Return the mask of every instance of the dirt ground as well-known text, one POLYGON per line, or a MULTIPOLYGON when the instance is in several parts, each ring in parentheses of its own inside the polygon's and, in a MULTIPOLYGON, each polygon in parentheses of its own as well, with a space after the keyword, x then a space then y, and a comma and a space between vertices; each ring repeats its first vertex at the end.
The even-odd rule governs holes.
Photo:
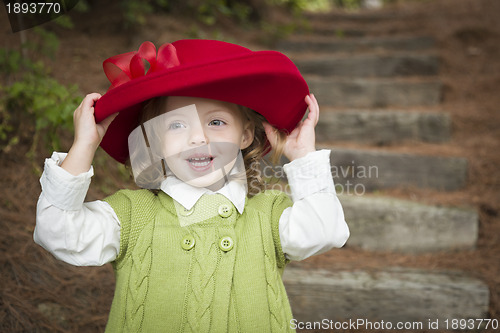
MULTIPOLYGON (((469 162, 468 185, 463 190, 447 193, 411 188, 384 191, 380 193, 436 205, 473 207, 479 212, 480 228, 477 248, 472 251, 452 251, 435 254, 409 255, 367 252, 349 246, 294 264, 303 267, 320 267, 332 269, 378 269, 389 266, 398 266, 437 269, 450 268, 464 271, 486 282, 491 290, 489 317, 500 319, 500 168, 500 94, 496 91, 500 85, 500 0, 430 0, 396 5, 397 12, 406 15, 405 19, 376 25, 372 34, 404 32, 434 36, 438 42, 438 51, 442 61, 440 77, 446 87, 441 109, 451 114, 453 123, 453 139, 445 145, 406 143, 382 149, 441 154, 466 157, 469 162)), ((35 219, 36 202, 40 191, 37 173, 33 165, 42 166, 44 158, 50 155, 50 150, 40 150, 34 164, 24 157, 29 145, 28 141, 21 143, 14 152, 0 154, 0 165, 2 173, 0 180, 0 283, 1 287, 0 310, 0 332, 96 332, 104 329, 113 294, 114 276, 110 266, 88 268, 71 266, 58 261, 32 241, 35 219)), ((195 28, 195 22, 180 18, 152 16, 143 28, 126 34, 120 33, 106 8, 98 15, 75 14, 76 27, 68 32, 55 27, 60 36, 61 46, 53 64, 55 74, 61 82, 78 84, 83 95, 94 90, 104 93, 108 86, 100 65, 106 57, 137 48, 141 41, 149 39, 158 44, 182 38, 194 31, 206 38, 212 38, 221 31, 228 40, 264 48, 259 42, 265 39, 256 30, 230 27, 226 24, 212 29, 195 28)), ((117 168, 111 159, 99 152, 95 162, 96 174, 87 200, 99 199, 119 188, 133 187, 123 170, 117 168)), ((2 45, 16 46, 20 37, 9 32, 8 22, 2 21, 0 26, 2 45)), ((71 138, 65 137, 65 148, 69 148, 71 138)), ((395 8, 383 9, 392 12, 395 8)))

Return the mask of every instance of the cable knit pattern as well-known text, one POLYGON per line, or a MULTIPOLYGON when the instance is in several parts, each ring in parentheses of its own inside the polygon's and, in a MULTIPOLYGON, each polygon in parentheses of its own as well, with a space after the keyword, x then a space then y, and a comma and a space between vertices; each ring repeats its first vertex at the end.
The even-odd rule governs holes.
MULTIPOLYGON (((128 315, 125 322, 124 332, 138 332, 142 331, 142 324, 144 317, 144 306, 146 297, 149 290, 149 277, 152 261, 151 242, 149 245, 140 247, 133 252, 131 258, 131 270, 129 284, 127 294, 127 303, 126 307, 128 315)), ((147 237, 150 232, 151 236, 154 232, 154 228, 147 228, 150 229, 147 234, 142 236, 147 237)))
MULTIPOLYGON (((130 314, 124 318, 121 331, 126 332, 140 332, 144 318, 144 310, 145 302, 149 289, 149 275, 152 264, 152 255, 151 242, 154 232, 154 226, 152 223, 148 229, 145 225, 154 217, 155 210, 149 210, 142 218, 136 221, 144 223, 122 225, 121 232, 120 257, 124 258, 124 253, 130 256, 131 267, 125 299, 126 314, 130 314), (128 251, 128 245, 132 242, 135 251, 128 251), (137 240, 140 236, 148 240, 147 242, 137 242, 137 240), (143 233, 137 233, 140 229, 143 233), (136 242, 139 246, 135 247, 136 242)), ((119 192, 114 196, 107 198, 108 203, 115 205, 115 211, 120 212, 119 217, 120 220, 130 220, 134 214, 130 205, 132 200, 137 200, 136 204, 151 206, 152 202, 154 198, 149 191, 143 193, 127 191, 123 191, 123 193, 119 192)))
MULTIPOLYGON (((276 225, 262 224, 261 225, 263 241, 264 258, 266 277, 270 316, 271 324, 270 322, 272 332, 286 332, 288 323, 286 320, 285 308, 283 302, 283 291, 280 287, 281 277, 281 273, 278 269, 285 266, 285 260, 284 255, 281 251, 279 240, 279 231, 276 227, 276 225)), ((276 199, 275 206, 283 206, 283 210, 290 204, 282 197, 276 199)))
POLYGON ((217 245, 215 239, 202 241, 202 235, 193 230, 193 234, 198 245, 195 250, 195 254, 193 259, 193 263, 189 295, 187 309, 187 324, 189 328, 186 332, 209 332, 211 325, 212 309, 211 307, 215 290, 215 272, 218 264, 217 245))
POLYGON ((239 332, 251 333, 272 332, 279 333, 292 331, 289 326, 292 315, 281 277, 286 262, 279 240, 279 219, 284 209, 292 204, 284 193, 269 191, 247 199, 245 210, 241 216, 230 201, 220 194, 202 196, 191 211, 181 211, 173 199, 163 192, 155 195, 148 191, 121 191, 106 199, 116 212, 121 222, 121 248, 118 258, 114 263, 116 278, 116 289, 106 332, 131 332, 239 332), (229 240, 232 246, 228 247, 222 240, 229 240))
MULTIPOLYGON (((271 247, 272 243, 270 243, 265 239, 263 239, 264 251, 265 256, 264 259, 266 276, 267 290, 268 295, 269 309, 271 316, 271 332, 282 332, 286 330, 284 320, 285 320, 281 301, 281 297, 278 281, 277 282, 278 275, 275 256, 274 255, 274 247, 271 247)), ((270 235, 263 232, 262 236, 265 237, 270 235)), ((262 229, 266 229, 266 225, 262 225, 262 229)))

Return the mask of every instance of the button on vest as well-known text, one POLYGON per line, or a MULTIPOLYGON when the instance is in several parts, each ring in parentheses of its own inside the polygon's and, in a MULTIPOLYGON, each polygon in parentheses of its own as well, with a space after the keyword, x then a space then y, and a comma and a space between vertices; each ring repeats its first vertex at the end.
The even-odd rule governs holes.
POLYGON ((232 238, 228 236, 224 237, 223 237, 220 239, 219 246, 222 251, 227 252, 233 249, 234 243, 232 238))
POLYGON ((183 249, 188 251, 192 249, 195 245, 195 239, 192 235, 188 235, 184 237, 181 242, 181 246, 183 249))
POLYGON ((226 218, 232 215, 233 210, 232 206, 231 206, 227 204, 221 204, 218 209, 218 212, 221 217, 226 218))

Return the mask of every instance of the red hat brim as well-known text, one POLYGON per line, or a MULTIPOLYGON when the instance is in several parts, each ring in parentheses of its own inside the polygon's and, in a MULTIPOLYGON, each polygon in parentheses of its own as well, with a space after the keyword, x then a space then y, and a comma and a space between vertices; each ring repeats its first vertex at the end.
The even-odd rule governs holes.
POLYGON ((205 98, 224 101, 248 107, 263 115, 270 124, 281 130, 292 131, 303 116, 307 108, 304 98, 309 92, 307 84, 296 67, 290 59, 281 53, 274 51, 252 51, 237 45, 218 41, 198 40, 183 40, 172 43, 177 50, 180 62, 178 66, 173 67, 136 78, 108 91, 95 105, 95 115, 97 123, 117 112, 121 112, 110 125, 100 145, 111 157, 124 164, 128 158, 128 134, 139 125, 139 116, 143 103, 152 98, 162 96, 185 96, 205 98), (208 61, 183 61, 183 55, 187 52, 203 52, 215 48, 221 49, 225 47, 239 51, 208 58, 208 61))

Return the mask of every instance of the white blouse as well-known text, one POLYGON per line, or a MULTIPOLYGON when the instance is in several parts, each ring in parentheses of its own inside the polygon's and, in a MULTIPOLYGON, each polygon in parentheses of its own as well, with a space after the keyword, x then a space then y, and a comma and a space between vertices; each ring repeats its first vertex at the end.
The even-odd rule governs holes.
MULTIPOLYGON (((116 214, 109 204, 103 201, 84 202, 93 172, 93 167, 87 172, 75 177, 59 166, 67 154, 54 152, 51 158, 46 159, 44 171, 40 180, 42 191, 37 204, 36 223, 34 234, 34 240, 60 260, 78 266, 97 266, 116 260, 120 247, 120 222, 116 214)), ((349 236, 349 230, 344 218, 343 210, 336 194, 330 167, 330 150, 319 150, 284 165, 283 169, 287 176, 290 187, 293 205, 285 210, 279 219, 279 233, 283 251, 290 260, 302 260, 310 256, 325 252, 334 247, 343 247, 349 236)), ((171 180, 162 184, 161 189, 186 208, 190 209, 202 195, 213 192, 205 189, 195 188, 186 184, 179 187, 179 182, 171 180), (175 191, 170 190, 175 185, 175 191)), ((241 214, 243 212, 246 193, 245 187, 231 182, 216 192, 228 197, 241 214)))

